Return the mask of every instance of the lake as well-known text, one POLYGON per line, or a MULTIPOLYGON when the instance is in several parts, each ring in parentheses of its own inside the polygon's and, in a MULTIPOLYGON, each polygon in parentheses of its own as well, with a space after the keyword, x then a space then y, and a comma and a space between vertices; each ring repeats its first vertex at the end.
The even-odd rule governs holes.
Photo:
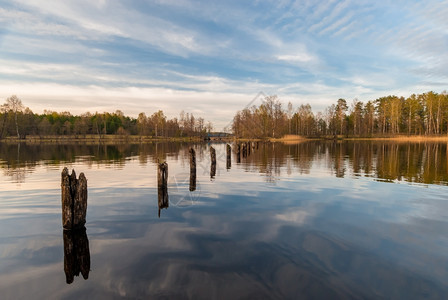
POLYGON ((448 153, 446 143, 345 142, 309 141, 298 144, 255 143, 246 157, 236 155, 236 145, 232 144, 232 159, 226 162, 226 143, 201 144, 159 143, 136 145, 0 145, 0 299, 149 299, 245 299, 335 299, 445 299, 448 294, 448 153), (61 218, 61 172, 64 167, 84 173, 88 181, 88 203, 86 231, 63 232, 61 218), (157 161, 168 162, 168 204, 159 206, 157 180, 157 161), (190 182, 190 147, 196 150, 197 171, 195 185, 190 182), (209 145, 216 149, 217 162, 214 177, 211 170, 209 145))

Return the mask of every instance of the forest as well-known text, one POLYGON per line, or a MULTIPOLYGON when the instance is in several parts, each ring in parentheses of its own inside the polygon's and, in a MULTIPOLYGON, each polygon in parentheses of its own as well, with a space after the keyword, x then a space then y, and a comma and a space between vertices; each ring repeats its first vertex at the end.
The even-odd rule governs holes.
MULTIPOLYGON (((280 138, 286 135, 298 135, 308 137, 382 137, 402 135, 437 135, 448 134, 448 96, 447 92, 437 93, 432 91, 422 94, 413 94, 406 98, 392 95, 365 102, 355 99, 349 103, 342 97, 321 112, 314 113, 310 104, 302 104, 295 108, 290 102, 285 106, 277 95, 266 96, 259 106, 248 107, 236 113, 232 123, 232 132, 236 138, 280 138)), ((181 112, 179 118, 168 119, 164 112, 160 110, 148 116, 142 112, 135 118, 126 116, 121 111, 97 113, 86 112, 80 115, 73 115, 69 112, 58 112, 46 110, 41 114, 35 114, 16 96, 10 96, 0 108, 0 139, 11 137, 23 139, 29 136, 74 135, 136 135, 154 137, 203 137, 214 129, 212 123, 190 113, 181 112)))
POLYGON ((238 138, 280 138, 288 134, 310 137, 340 136, 351 137, 375 137, 405 135, 437 135, 448 134, 448 95, 445 91, 439 94, 431 91, 423 94, 413 94, 407 98, 390 95, 363 103, 356 98, 350 103, 341 98, 321 112, 314 113, 309 104, 303 104, 296 108, 289 102, 285 108, 277 95, 266 96, 260 105, 249 107, 237 112, 233 119, 232 128, 234 135, 238 138))
POLYGON ((158 137, 183 137, 204 136, 207 132, 211 132, 213 129, 211 122, 207 122, 202 118, 196 118, 193 114, 181 112, 179 118, 168 119, 161 109, 149 116, 142 112, 135 118, 125 116, 122 112, 118 110, 112 113, 107 112, 99 113, 97 112, 93 113, 87 112, 80 115, 73 115, 69 112, 57 112, 45 110, 43 114, 35 114, 29 108, 24 106, 22 102, 17 96, 14 95, 6 99, 6 102, 0 106, 0 139, 7 137, 16 137, 23 140, 27 135, 38 136, 61 135, 84 135, 93 134, 101 136, 104 135, 136 135, 158 137))

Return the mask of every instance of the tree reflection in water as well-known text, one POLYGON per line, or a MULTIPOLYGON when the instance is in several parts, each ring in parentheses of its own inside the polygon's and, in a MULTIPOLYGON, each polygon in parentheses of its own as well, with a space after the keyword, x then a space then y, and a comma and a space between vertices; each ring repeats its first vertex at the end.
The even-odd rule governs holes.
MULTIPOLYGON (((309 141, 293 145, 278 143, 259 143, 259 147, 243 158, 238 155, 238 145, 233 143, 234 162, 246 171, 264 174, 266 181, 275 181, 284 171, 284 166, 288 175, 293 173, 308 174, 312 172, 313 165, 325 166, 335 177, 356 176, 373 177, 387 182, 400 181, 448 185, 448 159, 447 144, 430 142, 422 143, 379 141, 309 141)), ((198 167, 208 161, 208 145, 204 143, 200 144, 168 142, 164 143, 105 145, 101 144, 97 145, 54 145, 3 144, 0 148, 0 167, 6 176, 10 177, 12 181, 17 183, 24 182, 26 173, 34 172, 39 164, 55 166, 64 165, 68 162, 82 161, 89 166, 107 164, 113 164, 119 167, 124 167, 129 157, 137 157, 141 164, 154 163, 168 159, 180 160, 184 164, 188 164, 189 156, 189 149, 193 146, 197 154, 198 167)), ((223 159, 222 165, 229 165, 225 155, 216 156, 223 159)), ((217 146, 218 151, 225 151, 225 144, 217 146)), ((211 166, 211 177, 217 171, 211 166)))
POLYGON ((340 141, 336 142, 324 141, 311 141, 292 145, 287 145, 279 143, 262 143, 259 150, 254 152, 243 161, 242 165, 245 170, 265 174, 267 181, 274 181, 280 176, 284 165, 288 173, 308 174, 312 172, 313 165, 324 166, 336 177, 357 176, 371 177, 387 182, 400 181, 448 185, 448 155, 446 143, 422 143, 355 141, 340 141))

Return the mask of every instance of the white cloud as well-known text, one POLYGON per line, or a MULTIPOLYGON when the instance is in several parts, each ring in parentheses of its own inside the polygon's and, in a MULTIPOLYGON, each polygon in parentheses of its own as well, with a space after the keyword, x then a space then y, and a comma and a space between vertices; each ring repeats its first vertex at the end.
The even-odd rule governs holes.
POLYGON ((23 33, 31 33, 39 35, 52 35, 94 40, 111 38, 116 37, 127 38, 142 42, 170 53, 183 56, 191 52, 201 52, 207 48, 198 44, 196 34, 192 31, 160 18, 156 16, 148 15, 119 4, 101 3, 86 1, 47 1, 43 4, 24 0, 20 2, 30 9, 38 11, 33 13, 18 10, 12 11, 3 9, 0 14, 6 16, 10 28, 23 33))
POLYGON ((313 56, 310 55, 305 53, 301 53, 303 54, 293 55, 281 55, 277 56, 278 61, 279 60, 291 62, 308 62, 312 60, 313 60, 313 56))
POLYGON ((295 224, 299 224, 303 225, 306 224, 308 219, 314 215, 310 214, 311 213, 305 210, 297 210, 295 211, 291 211, 280 214, 278 214, 274 217, 276 218, 283 221, 290 222, 295 224))

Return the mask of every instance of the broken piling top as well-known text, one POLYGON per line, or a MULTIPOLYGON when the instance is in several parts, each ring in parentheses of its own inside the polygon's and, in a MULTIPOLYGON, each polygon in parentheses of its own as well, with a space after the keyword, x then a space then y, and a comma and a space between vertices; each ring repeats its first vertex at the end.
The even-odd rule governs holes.
POLYGON ((87 180, 83 172, 82 172, 77 180, 75 171, 73 170, 70 176, 68 170, 65 166, 61 174, 61 191, 62 213, 62 218, 63 228, 68 230, 82 227, 86 224, 87 201, 87 180))

